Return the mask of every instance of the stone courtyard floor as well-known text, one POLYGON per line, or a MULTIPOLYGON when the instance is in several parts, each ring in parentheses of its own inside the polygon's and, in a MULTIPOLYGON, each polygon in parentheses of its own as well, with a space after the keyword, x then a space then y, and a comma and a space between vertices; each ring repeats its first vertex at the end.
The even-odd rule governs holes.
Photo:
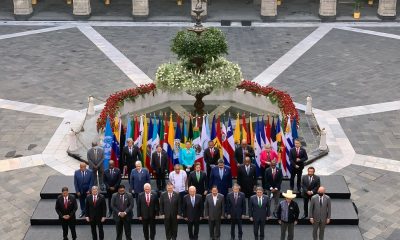
MULTIPOLYGON (((398 78, 400 74, 400 23, 338 23, 328 24, 306 23, 259 23, 252 27, 221 27, 227 36, 229 47, 228 59, 240 64, 245 78, 264 85, 268 84, 288 92, 293 98, 299 110, 304 110, 305 98, 309 95, 313 97, 314 114, 321 128, 326 128, 329 154, 314 163, 318 174, 343 174, 349 184, 353 199, 359 210, 360 226, 364 239, 383 239, 398 240, 400 235, 400 189, 400 86, 398 78)), ((156 67, 163 62, 176 59, 170 52, 170 38, 180 29, 188 27, 192 23, 72 22, 0 22, 0 133, 0 208, 2 215, 0 222, 0 235, 2 239, 22 239, 29 226, 29 219, 39 198, 39 193, 47 177, 54 174, 71 175, 80 163, 66 155, 68 140, 67 134, 71 127, 77 129, 84 120, 88 96, 92 95, 105 100, 108 95, 118 90, 134 86, 154 79, 156 67)), ((208 22, 208 26, 219 26, 219 23, 208 22)), ((101 101, 96 101, 97 108, 101 109, 101 101)))

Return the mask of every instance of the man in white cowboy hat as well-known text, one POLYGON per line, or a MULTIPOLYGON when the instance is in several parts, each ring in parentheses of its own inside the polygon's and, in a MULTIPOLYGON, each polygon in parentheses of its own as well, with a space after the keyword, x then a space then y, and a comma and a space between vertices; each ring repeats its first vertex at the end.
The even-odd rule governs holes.
POLYGON ((288 234, 287 240, 293 240, 294 238, 294 225, 296 225, 298 221, 299 215, 299 208, 296 202, 292 200, 296 197, 296 194, 293 194, 292 190, 287 190, 287 192, 282 194, 285 198, 285 200, 281 201, 278 207, 277 213, 277 217, 278 221, 281 226, 281 240, 285 240, 286 236, 286 232, 287 230, 288 234))

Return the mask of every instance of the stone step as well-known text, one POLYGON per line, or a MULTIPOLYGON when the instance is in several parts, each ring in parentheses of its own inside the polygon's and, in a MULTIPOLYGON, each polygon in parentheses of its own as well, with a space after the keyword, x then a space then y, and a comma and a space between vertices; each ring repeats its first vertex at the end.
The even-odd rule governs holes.
MULTIPOLYGON (((363 240, 363 239, 358 226, 348 226, 328 225, 325 230, 325 239, 363 240)), ((61 226, 30 226, 30 227, 25 236, 24 240, 53 239, 62 239, 62 231, 61 226)), ((312 226, 299 225, 295 226, 294 235, 294 239, 299 240, 308 240, 312 239, 312 226)), ((280 227, 276 225, 265 225, 265 233, 266 239, 280 239, 280 227)), ((89 226, 77 226, 77 235, 78 239, 91 239, 91 232, 89 226)), ((142 240, 144 239, 141 225, 131 225, 133 239, 138 240, 142 240)), ((105 235, 105 239, 115 239, 116 235, 115 226, 104 226, 105 235)), ((253 232, 253 227, 250 225, 243 225, 243 239, 254 239, 253 232)), ((230 225, 221 225, 221 240, 230 240, 230 225)), ((184 239, 188 239, 187 229, 185 225, 180 225, 178 228, 178 234, 177 239, 183 240, 184 239)), ((200 225, 200 229, 199 240, 209 240, 208 231, 208 225, 200 225)), ((156 234, 155 239, 165 239, 165 231, 164 226, 158 225, 156 228, 156 234)), ((71 240, 71 235, 69 235, 69 236, 71 240)))
MULTIPOLYGON (((354 208, 352 201, 348 199, 332 199, 332 210, 331 225, 358 225, 359 219, 357 214, 354 208)), ((41 199, 38 204, 31 218, 31 225, 56 225, 60 224, 56 213, 54 208, 55 206, 55 199, 41 199)), ((302 199, 295 199, 299 206, 300 210, 300 217, 303 216, 303 203, 302 199)), ((134 212, 134 216, 132 220, 132 223, 136 224, 140 223, 136 217, 136 205, 135 203, 134 212)), ((308 219, 301 219, 298 224, 303 224, 308 225, 310 224, 308 219)), ((268 224, 277 224, 277 221, 274 217, 268 221, 268 224)), ((105 224, 114 224, 114 220, 111 218, 107 218, 105 224)), ((86 224, 84 218, 77 219, 77 224, 86 224)), ((163 219, 156 219, 157 223, 159 224, 163 223, 163 219)), ((245 224, 252 224, 247 218, 244 221, 245 224)), ((224 220, 223 223, 229 223, 229 220, 224 220)), ((203 219, 202 223, 207 223, 207 221, 203 219)), ((80 209, 77 210, 77 216, 80 212, 80 209)), ((179 223, 184 223, 183 219, 179 223)))

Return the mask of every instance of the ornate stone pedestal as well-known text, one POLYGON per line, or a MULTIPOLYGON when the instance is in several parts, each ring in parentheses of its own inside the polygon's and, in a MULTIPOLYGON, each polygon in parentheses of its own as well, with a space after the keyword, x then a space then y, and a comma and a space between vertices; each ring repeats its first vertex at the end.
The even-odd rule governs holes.
MULTIPOLYGON (((197 2, 199 1, 197 0, 191 0, 191 15, 193 19, 196 17, 196 14, 192 11, 195 10, 197 2)), ((202 20, 206 19, 207 15, 207 3, 204 3, 203 1, 202 5, 202 9, 205 10, 201 13, 202 19, 202 20)), ((200 2, 202 1, 200 0, 199 0, 200 2)))
POLYGON ((277 4, 276 0, 261 0, 261 17, 264 22, 267 21, 276 21, 277 13, 277 4))
POLYGON ((378 12, 377 13, 378 17, 383 20, 394 20, 396 17, 396 4, 397 0, 379 0, 378 12))
POLYGON ((14 6, 14 15, 16 20, 26 20, 32 15, 33 11, 32 4, 31 0, 13 0, 14 6))
POLYGON ((135 20, 136 19, 147 18, 149 14, 149 1, 147 0, 132 0, 132 14, 135 20))
POLYGON ((89 17, 91 13, 91 9, 90 0, 73 0, 73 11, 74 17, 79 18, 87 18, 89 17))
POLYGON ((336 11, 337 1, 335 0, 320 0, 319 15, 322 21, 335 21, 336 19, 336 11))

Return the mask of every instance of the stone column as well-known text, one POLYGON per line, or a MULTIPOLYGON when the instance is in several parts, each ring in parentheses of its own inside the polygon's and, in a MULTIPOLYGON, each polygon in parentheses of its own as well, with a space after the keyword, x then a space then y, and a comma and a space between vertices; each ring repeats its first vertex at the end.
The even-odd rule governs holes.
POLYGON ((319 13, 319 17, 320 17, 322 21, 332 21, 336 20, 336 11, 337 1, 335 0, 320 0, 319 13))
POLYGON ((196 8, 197 1, 201 1, 200 2, 202 5, 202 9, 204 10, 201 15, 202 16, 203 16, 202 20, 204 20, 206 18, 207 14, 207 7, 208 3, 206 2, 202 2, 202 0, 191 0, 191 16, 194 17, 197 15, 192 11, 196 8))
POLYGON ((90 0, 73 0, 73 12, 74 16, 79 18, 81 17, 85 18, 90 16, 91 12, 91 9, 90 0))
POLYGON ((275 21, 277 16, 277 1, 275 0, 261 0, 261 17, 263 21, 275 21))
POLYGON ((33 12, 32 4, 31 0, 13 0, 14 8, 14 14, 16 19, 19 20, 24 20, 28 19, 33 12))
POLYGON ((134 18, 144 18, 148 17, 149 13, 149 1, 147 0, 132 0, 132 5, 133 9, 132 10, 132 14, 134 18))
POLYGON ((394 20, 396 17, 396 4, 397 0, 379 0, 378 13, 378 17, 383 20, 394 20))

